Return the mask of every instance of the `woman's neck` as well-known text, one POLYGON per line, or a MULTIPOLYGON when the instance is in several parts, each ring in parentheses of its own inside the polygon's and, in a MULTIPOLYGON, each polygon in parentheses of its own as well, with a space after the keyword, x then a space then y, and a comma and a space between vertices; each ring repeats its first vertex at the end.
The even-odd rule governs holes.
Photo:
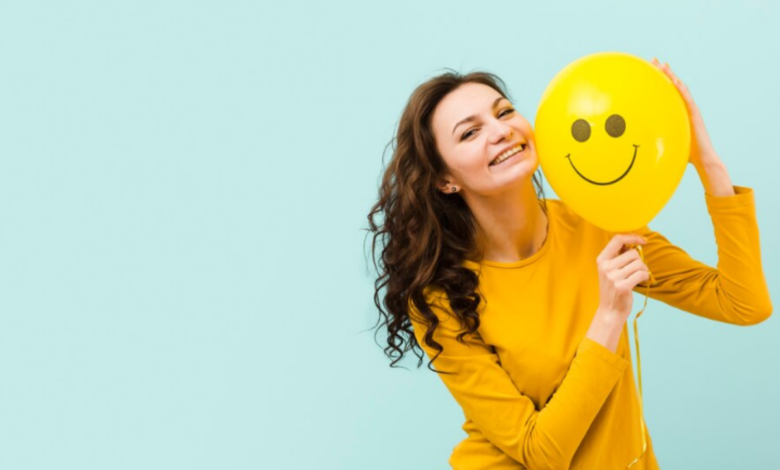
POLYGON ((467 201, 478 225, 478 242, 485 260, 504 262, 513 262, 528 258, 537 252, 543 245, 547 237, 548 220, 538 201, 533 185, 525 184, 516 191, 508 192, 495 197, 467 201))

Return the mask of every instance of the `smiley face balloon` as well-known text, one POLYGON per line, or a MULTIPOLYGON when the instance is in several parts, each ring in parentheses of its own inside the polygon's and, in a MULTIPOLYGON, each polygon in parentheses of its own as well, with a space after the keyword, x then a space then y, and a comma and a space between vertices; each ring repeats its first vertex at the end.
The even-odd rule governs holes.
POLYGON ((671 197, 682 178, 689 158, 690 146, 690 125, 685 103, 674 85, 668 77, 649 62, 629 54, 609 52, 590 55, 574 61, 556 75, 543 94, 535 121, 536 148, 544 174, 559 197, 576 213, 593 224, 611 232, 629 232, 641 228, 656 216, 671 197))

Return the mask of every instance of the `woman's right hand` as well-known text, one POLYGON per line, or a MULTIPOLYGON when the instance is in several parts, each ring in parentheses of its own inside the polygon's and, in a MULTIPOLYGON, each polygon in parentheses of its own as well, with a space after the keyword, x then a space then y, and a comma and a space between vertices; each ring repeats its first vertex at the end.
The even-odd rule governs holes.
POLYGON ((606 315, 613 316, 623 325, 631 312, 633 303, 633 289, 638 283, 649 280, 649 271, 636 249, 627 247, 624 245, 636 244, 643 245, 647 242, 640 236, 635 234, 617 234, 609 242, 597 258, 600 288, 599 310, 606 315))

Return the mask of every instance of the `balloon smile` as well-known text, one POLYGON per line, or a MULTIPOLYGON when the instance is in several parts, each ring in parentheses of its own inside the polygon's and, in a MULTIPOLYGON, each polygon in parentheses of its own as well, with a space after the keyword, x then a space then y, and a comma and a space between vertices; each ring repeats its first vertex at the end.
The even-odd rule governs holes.
POLYGON ((572 161, 570 157, 571 154, 566 155, 566 156, 575 172, 582 178, 590 183, 597 185, 610 185, 616 183, 622 179, 628 174, 632 167, 635 161, 637 153, 637 150, 639 146, 634 144, 634 154, 632 160, 630 164, 623 174, 616 179, 612 181, 606 182, 600 182, 594 181, 586 177, 577 170, 572 161))

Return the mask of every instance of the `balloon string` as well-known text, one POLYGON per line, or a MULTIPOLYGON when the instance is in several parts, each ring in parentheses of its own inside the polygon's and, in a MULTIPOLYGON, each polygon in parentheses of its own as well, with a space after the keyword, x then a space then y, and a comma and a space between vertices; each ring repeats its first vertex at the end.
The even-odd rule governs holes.
MULTIPOLYGON (((639 415, 642 434, 642 442, 643 448, 641 454, 626 467, 630 468, 644 456, 647 446, 646 430, 643 415, 643 401, 642 384, 641 365, 640 348, 637 321, 646 308, 650 285, 654 285, 656 281, 651 272, 648 269, 649 279, 646 288, 644 303, 643 307, 637 314, 633 323, 636 350, 639 388, 639 407, 640 411, 639 415)), ((641 245, 637 245, 636 247, 643 262, 645 262, 645 260, 641 245)))

